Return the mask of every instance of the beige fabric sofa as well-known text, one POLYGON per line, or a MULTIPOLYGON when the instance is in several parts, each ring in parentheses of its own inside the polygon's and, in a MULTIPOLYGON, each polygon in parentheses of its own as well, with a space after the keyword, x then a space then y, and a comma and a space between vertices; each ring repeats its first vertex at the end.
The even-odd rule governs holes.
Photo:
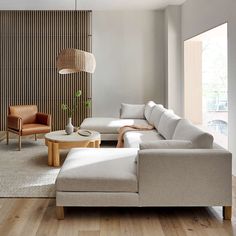
MULTIPOLYGON (((143 120, 153 125, 157 128, 150 131, 137 131, 127 132, 124 137, 125 148, 118 149, 114 148, 94 149, 72 149, 68 155, 61 169, 56 182, 56 197, 57 213, 59 220, 64 217, 63 206, 123 206, 149 207, 156 206, 223 206, 223 214, 225 219, 231 219, 232 193, 232 156, 230 152, 213 143, 213 136, 199 129, 188 121, 177 116, 171 111, 167 110, 162 106, 149 102, 145 107, 143 113, 146 120, 142 119, 138 107, 136 110, 134 119, 143 120)), ((96 122, 92 123, 92 118, 88 120, 94 127, 83 124, 83 128, 95 129, 96 122)), ((107 128, 105 132, 112 133, 114 129, 107 128)), ((130 114, 130 109, 123 116, 130 114)), ((101 128, 96 130, 102 132, 101 128)))

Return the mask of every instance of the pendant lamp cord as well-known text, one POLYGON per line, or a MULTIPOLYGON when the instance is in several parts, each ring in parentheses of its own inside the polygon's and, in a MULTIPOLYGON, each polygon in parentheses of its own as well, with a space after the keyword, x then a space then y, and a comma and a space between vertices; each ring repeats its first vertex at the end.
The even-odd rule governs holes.
POLYGON ((77 0, 75 0, 75 12, 77 9, 77 0))

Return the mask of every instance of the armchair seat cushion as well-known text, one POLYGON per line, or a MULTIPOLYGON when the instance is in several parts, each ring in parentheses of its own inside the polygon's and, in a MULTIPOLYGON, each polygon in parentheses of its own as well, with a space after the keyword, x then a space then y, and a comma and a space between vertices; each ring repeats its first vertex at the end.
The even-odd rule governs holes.
POLYGON ((37 134, 50 132, 50 126, 45 125, 41 124, 24 124, 22 128, 22 135, 26 135, 37 134))
POLYGON ((133 193, 138 191, 137 174, 135 159, 138 154, 138 149, 125 149, 107 148, 103 149, 81 148, 73 148, 69 153, 60 171, 56 181, 56 191, 75 192, 114 192, 131 192, 133 193))

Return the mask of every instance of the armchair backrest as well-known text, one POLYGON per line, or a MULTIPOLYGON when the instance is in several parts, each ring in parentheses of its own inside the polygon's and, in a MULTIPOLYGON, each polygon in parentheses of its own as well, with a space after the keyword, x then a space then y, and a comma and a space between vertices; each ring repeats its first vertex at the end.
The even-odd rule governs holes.
POLYGON ((19 105, 15 106, 9 106, 9 115, 13 115, 21 117, 22 119, 23 124, 27 124, 36 123, 36 115, 38 111, 36 105, 19 105))

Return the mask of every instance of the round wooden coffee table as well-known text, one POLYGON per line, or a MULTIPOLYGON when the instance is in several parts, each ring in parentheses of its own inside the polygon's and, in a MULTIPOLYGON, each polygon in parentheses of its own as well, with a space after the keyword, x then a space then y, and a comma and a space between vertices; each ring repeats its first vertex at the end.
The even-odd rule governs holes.
POLYGON ((95 131, 90 131, 91 135, 87 137, 79 135, 77 132, 72 133, 71 135, 67 135, 65 131, 64 130, 60 130, 58 131, 50 132, 45 135, 45 143, 48 147, 48 165, 57 167, 60 166, 60 155, 59 150, 62 149, 67 149, 79 147, 85 147, 98 148, 100 147, 101 139, 100 133, 95 131))

